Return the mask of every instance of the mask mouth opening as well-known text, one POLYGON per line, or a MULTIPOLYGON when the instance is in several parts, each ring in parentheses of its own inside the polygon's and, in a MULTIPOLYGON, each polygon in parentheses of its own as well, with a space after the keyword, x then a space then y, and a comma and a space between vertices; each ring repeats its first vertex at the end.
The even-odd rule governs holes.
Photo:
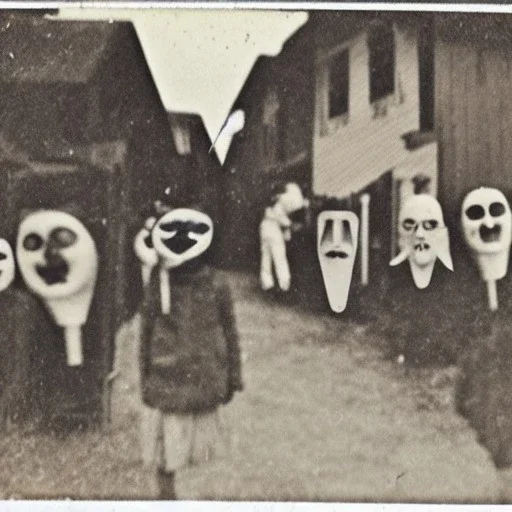
POLYGON ((69 267, 65 260, 62 259, 58 262, 47 265, 36 265, 36 270, 38 275, 43 279, 46 284, 50 286, 56 284, 61 284, 67 282, 67 276, 69 271, 69 267))
POLYGON ((485 243, 499 242, 501 237, 501 225, 497 224, 490 228, 484 225, 481 225, 479 231, 481 240, 485 243))
POLYGON ((425 242, 419 242, 415 244, 414 245, 414 250, 420 252, 429 250, 431 248, 430 244, 429 244, 425 242))
POLYGON ((342 250, 331 250, 327 252, 326 251, 325 256, 331 259, 337 259, 335 258, 345 259, 349 257, 348 253, 342 250))
POLYGON ((171 251, 176 254, 182 254, 188 250, 196 244, 198 240, 194 240, 188 237, 188 231, 183 233, 178 233, 173 237, 169 239, 163 240, 163 245, 171 251))

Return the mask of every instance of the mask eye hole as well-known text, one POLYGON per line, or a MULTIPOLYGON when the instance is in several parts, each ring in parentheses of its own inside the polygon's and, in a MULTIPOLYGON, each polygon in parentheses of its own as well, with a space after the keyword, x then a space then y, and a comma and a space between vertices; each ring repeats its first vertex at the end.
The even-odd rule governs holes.
POLYGON ((183 227, 181 222, 177 221, 172 221, 174 222, 163 223, 159 225, 159 227, 162 231, 167 232, 172 232, 177 231, 181 228, 183 227))
POLYGON ((471 220, 477 220, 481 219, 485 216, 485 212, 484 208, 480 205, 473 205, 466 209, 466 216, 471 220))
POLYGON ((505 212, 505 207, 502 203, 498 202, 492 202, 489 208, 490 215, 493 217, 498 217, 504 214, 505 212))
POLYGON ((74 244, 77 240, 77 236, 74 232, 69 229, 65 228, 57 228, 52 232, 50 236, 55 243, 59 248, 66 248, 74 244))
POLYGON ((437 228, 439 223, 438 222, 437 220, 433 219, 430 219, 423 221, 422 225, 425 230, 433 230, 437 228))
POLYGON ((407 231, 411 231, 415 228, 416 224, 415 220, 407 217, 402 223, 403 228, 407 231))
POLYGON ((43 246, 43 239, 38 235, 34 233, 30 233, 24 238, 23 242, 23 246, 25 250, 30 251, 35 251, 39 249, 43 246))
POLYGON ((191 227, 191 231, 198 234, 204 234, 208 232, 210 228, 206 223, 196 223, 191 227))
POLYGON ((6 260, 7 259, 7 255, 5 253, 1 252, 0 253, 0 261, 6 260))

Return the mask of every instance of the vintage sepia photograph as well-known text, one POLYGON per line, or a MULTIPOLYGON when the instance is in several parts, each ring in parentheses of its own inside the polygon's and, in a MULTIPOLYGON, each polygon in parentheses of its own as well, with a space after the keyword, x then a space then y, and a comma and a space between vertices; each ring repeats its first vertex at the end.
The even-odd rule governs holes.
POLYGON ((0 3, 0 481, 0 502, 45 501, 171 502, 365 504, 512 504, 512 285, 508 260, 512 237, 512 10, 506 6, 472 9, 353 5, 185 6, 62 4, 11 7, 0 3))

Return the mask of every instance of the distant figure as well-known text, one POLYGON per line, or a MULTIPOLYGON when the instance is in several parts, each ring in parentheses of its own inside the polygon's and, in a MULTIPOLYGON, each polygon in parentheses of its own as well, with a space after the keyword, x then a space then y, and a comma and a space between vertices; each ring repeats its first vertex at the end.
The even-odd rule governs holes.
POLYGON ((228 285, 208 264, 208 252, 213 236, 213 223, 210 217, 201 211, 188 208, 176 208, 158 218, 152 229, 152 244, 158 256, 158 265, 154 268, 145 291, 141 314, 141 347, 140 352, 142 397, 144 404, 141 421, 141 440, 144 465, 150 472, 151 482, 155 474, 160 499, 175 499, 175 471, 190 465, 212 459, 218 453, 222 439, 219 406, 230 402, 236 391, 242 390, 240 351, 232 300, 228 285))
POLYGON ((286 242, 291 239, 292 224, 289 215, 309 205, 308 201, 303 196, 300 187, 295 183, 288 183, 284 185, 277 185, 274 189, 271 199, 271 205, 265 208, 264 215, 259 228, 261 254, 260 281, 262 289, 266 291, 272 289, 275 285, 273 272, 275 272, 280 290, 288 292, 291 282, 291 276, 286 251, 286 242))

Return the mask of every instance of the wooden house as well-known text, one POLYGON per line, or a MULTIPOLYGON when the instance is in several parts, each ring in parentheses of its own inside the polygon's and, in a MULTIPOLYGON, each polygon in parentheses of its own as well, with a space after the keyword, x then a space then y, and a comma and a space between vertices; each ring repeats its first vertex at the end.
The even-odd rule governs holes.
POLYGON ((234 136, 224 162, 222 176, 222 262, 227 266, 241 268, 256 268, 259 263, 258 225, 273 184, 283 180, 294 180, 309 194, 311 178, 312 113, 314 109, 314 89, 312 49, 309 43, 309 29, 306 25, 287 41, 279 55, 275 57, 262 56, 258 58, 238 97, 233 105, 233 111, 243 110, 245 114, 245 127, 234 136))
MULTIPOLYGON (((0 225, 2 236, 14 241, 18 224, 23 211, 37 208, 72 208, 95 236, 100 258, 100 272, 90 317, 85 327, 87 352, 81 376, 73 380, 75 388, 69 383, 69 371, 65 368, 39 368, 35 387, 51 390, 68 388, 71 393, 71 409, 61 410, 63 402, 47 391, 47 415, 72 414, 108 419, 110 374, 112 370, 115 334, 120 323, 134 312, 141 298, 140 269, 132 249, 133 237, 154 200, 168 187, 172 196, 183 196, 182 176, 189 170, 173 140, 168 120, 133 26, 127 23, 56 21, 33 16, 3 13, 0 19, 0 164, 0 203, 3 213, 0 225), (85 409, 81 404, 86 398, 89 405, 85 409)), ((44 360, 61 361, 61 333, 52 328, 50 319, 43 316, 48 326, 37 332, 46 332, 55 342, 46 344, 48 351, 44 360)))

